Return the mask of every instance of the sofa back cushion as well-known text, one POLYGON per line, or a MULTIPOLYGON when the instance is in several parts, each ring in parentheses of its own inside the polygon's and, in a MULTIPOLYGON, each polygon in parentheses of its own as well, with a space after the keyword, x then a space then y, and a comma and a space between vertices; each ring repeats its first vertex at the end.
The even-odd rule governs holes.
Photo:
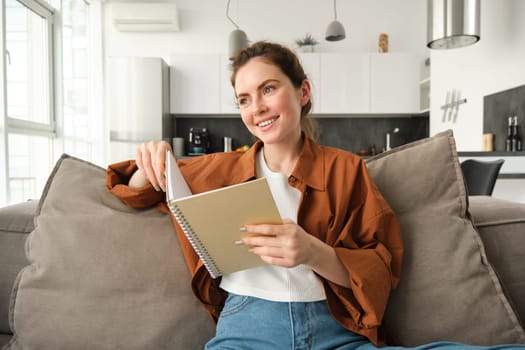
POLYGON ((24 246, 27 236, 34 228, 34 215, 39 201, 29 201, 1 208, 0 209, 0 334, 12 333, 9 327, 8 316, 9 302, 13 284, 19 271, 28 264, 25 254, 24 246))
POLYGON ((384 321, 387 331, 405 346, 414 346, 436 341, 455 341, 464 343, 484 345, 525 342, 525 334, 505 295, 493 269, 489 263, 481 240, 467 213, 467 197, 452 132, 446 131, 429 138, 399 147, 369 160, 367 164, 371 176, 394 211, 400 223, 405 248, 401 282, 390 298, 384 321))
POLYGON ((11 304, 11 326, 15 335, 10 348, 59 349, 199 349, 213 334, 213 324, 191 291, 190 278, 170 217, 155 209, 145 210, 129 209, 105 188, 105 170, 83 161, 64 155, 58 162, 49 179, 40 202, 35 230, 30 235, 27 242, 27 253, 30 264, 18 276, 11 304))

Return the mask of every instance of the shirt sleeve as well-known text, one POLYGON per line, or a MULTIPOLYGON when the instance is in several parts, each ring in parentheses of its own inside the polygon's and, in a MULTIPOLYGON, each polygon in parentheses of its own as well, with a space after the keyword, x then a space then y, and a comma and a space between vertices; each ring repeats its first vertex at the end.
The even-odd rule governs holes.
POLYGON ((109 165, 106 171, 106 186, 109 191, 127 205, 133 208, 146 208, 154 206, 162 202, 165 194, 161 191, 156 191, 150 183, 139 189, 130 188, 128 185, 130 179, 133 174, 138 168, 134 160, 129 160, 109 165))
POLYGON ((390 293, 398 284, 400 276, 403 251, 400 228, 394 213, 368 175, 366 168, 363 163, 355 182, 352 197, 352 210, 334 247, 336 253, 348 272, 351 288, 346 288, 329 281, 329 293, 333 293, 331 300, 337 300, 337 307, 331 307, 331 311, 343 319, 349 317, 358 328, 372 329, 380 326, 385 312, 390 293))

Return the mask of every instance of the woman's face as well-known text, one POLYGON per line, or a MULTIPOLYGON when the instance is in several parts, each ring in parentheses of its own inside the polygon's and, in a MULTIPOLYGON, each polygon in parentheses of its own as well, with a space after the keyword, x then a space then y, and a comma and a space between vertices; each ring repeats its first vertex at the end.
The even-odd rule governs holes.
POLYGON ((285 142, 296 142, 301 134, 300 120, 301 116, 301 107, 308 102, 310 94, 310 85, 306 79, 300 88, 295 88, 289 78, 276 66, 261 58, 253 58, 238 70, 235 79, 235 90, 242 119, 249 131, 266 144, 273 144, 285 142))

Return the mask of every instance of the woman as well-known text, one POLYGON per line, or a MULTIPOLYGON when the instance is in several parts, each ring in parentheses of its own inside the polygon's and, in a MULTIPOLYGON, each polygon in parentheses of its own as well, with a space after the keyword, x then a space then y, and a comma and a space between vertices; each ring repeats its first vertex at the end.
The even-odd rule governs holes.
MULTIPOLYGON (((192 278, 192 290, 218 325, 216 335, 207 345, 207 349, 354 349, 361 346, 373 348, 385 341, 380 327, 390 292, 399 281, 403 248, 398 224, 392 211, 368 176, 365 164, 359 157, 342 150, 317 145, 312 138, 312 123, 308 116, 311 106, 311 86, 297 58, 289 49, 274 43, 258 42, 240 52, 232 61, 233 73, 231 79, 244 125, 259 140, 245 153, 217 153, 179 161, 179 166, 193 193, 197 193, 266 176, 283 220, 283 225, 247 225, 241 229, 253 234, 242 239, 242 243, 266 262, 265 266, 233 273, 213 280, 177 226, 177 231, 192 278)), ((109 188, 125 202, 135 207, 145 207, 162 202, 165 181, 163 177, 165 153, 171 147, 163 141, 145 143, 138 148, 135 162, 117 164, 108 170, 109 188)))

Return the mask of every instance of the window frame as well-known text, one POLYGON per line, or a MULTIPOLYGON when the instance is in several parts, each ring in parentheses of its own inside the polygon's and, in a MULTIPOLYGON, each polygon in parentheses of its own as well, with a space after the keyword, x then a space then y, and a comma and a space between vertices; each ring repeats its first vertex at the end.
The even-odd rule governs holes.
MULTIPOLYGON (((55 67, 56 63, 55 58, 55 39, 56 35, 55 28, 55 10, 48 4, 39 0, 15 0, 25 6, 29 10, 45 19, 47 24, 48 42, 47 52, 48 72, 48 77, 49 107, 49 123, 41 123, 12 118, 7 115, 7 92, 6 79, 3 80, 4 88, 4 101, 5 99, 4 114, 6 117, 6 125, 7 133, 29 134, 43 136, 47 136, 52 138, 56 137, 56 121, 55 100, 56 82, 55 67)), ((4 13, 3 26, 4 28, 2 32, 3 36, 4 49, 3 52, 7 53, 5 46, 6 37, 5 24, 5 15, 4 13)), ((4 61, 4 72, 6 70, 4 61)), ((3 4, 5 10, 5 2, 3 4)))
POLYGON ((59 87, 58 83, 60 80, 58 67, 60 63, 57 60, 57 48, 60 43, 59 38, 59 31, 57 31, 57 13, 54 8, 43 0, 16 0, 28 10, 41 17, 46 20, 47 28, 48 97, 49 121, 45 123, 34 122, 10 117, 8 116, 7 87, 7 70, 6 59, 8 54, 6 40, 6 4, 5 0, 1 0, 0 13, 0 101, 0 110, 2 114, 0 118, 0 162, 4 170, 0 172, 0 207, 10 203, 9 178, 10 180, 9 165, 9 148, 8 137, 12 134, 28 135, 49 137, 54 144, 57 137, 57 112, 60 112, 57 108, 60 104, 57 93, 59 87))

